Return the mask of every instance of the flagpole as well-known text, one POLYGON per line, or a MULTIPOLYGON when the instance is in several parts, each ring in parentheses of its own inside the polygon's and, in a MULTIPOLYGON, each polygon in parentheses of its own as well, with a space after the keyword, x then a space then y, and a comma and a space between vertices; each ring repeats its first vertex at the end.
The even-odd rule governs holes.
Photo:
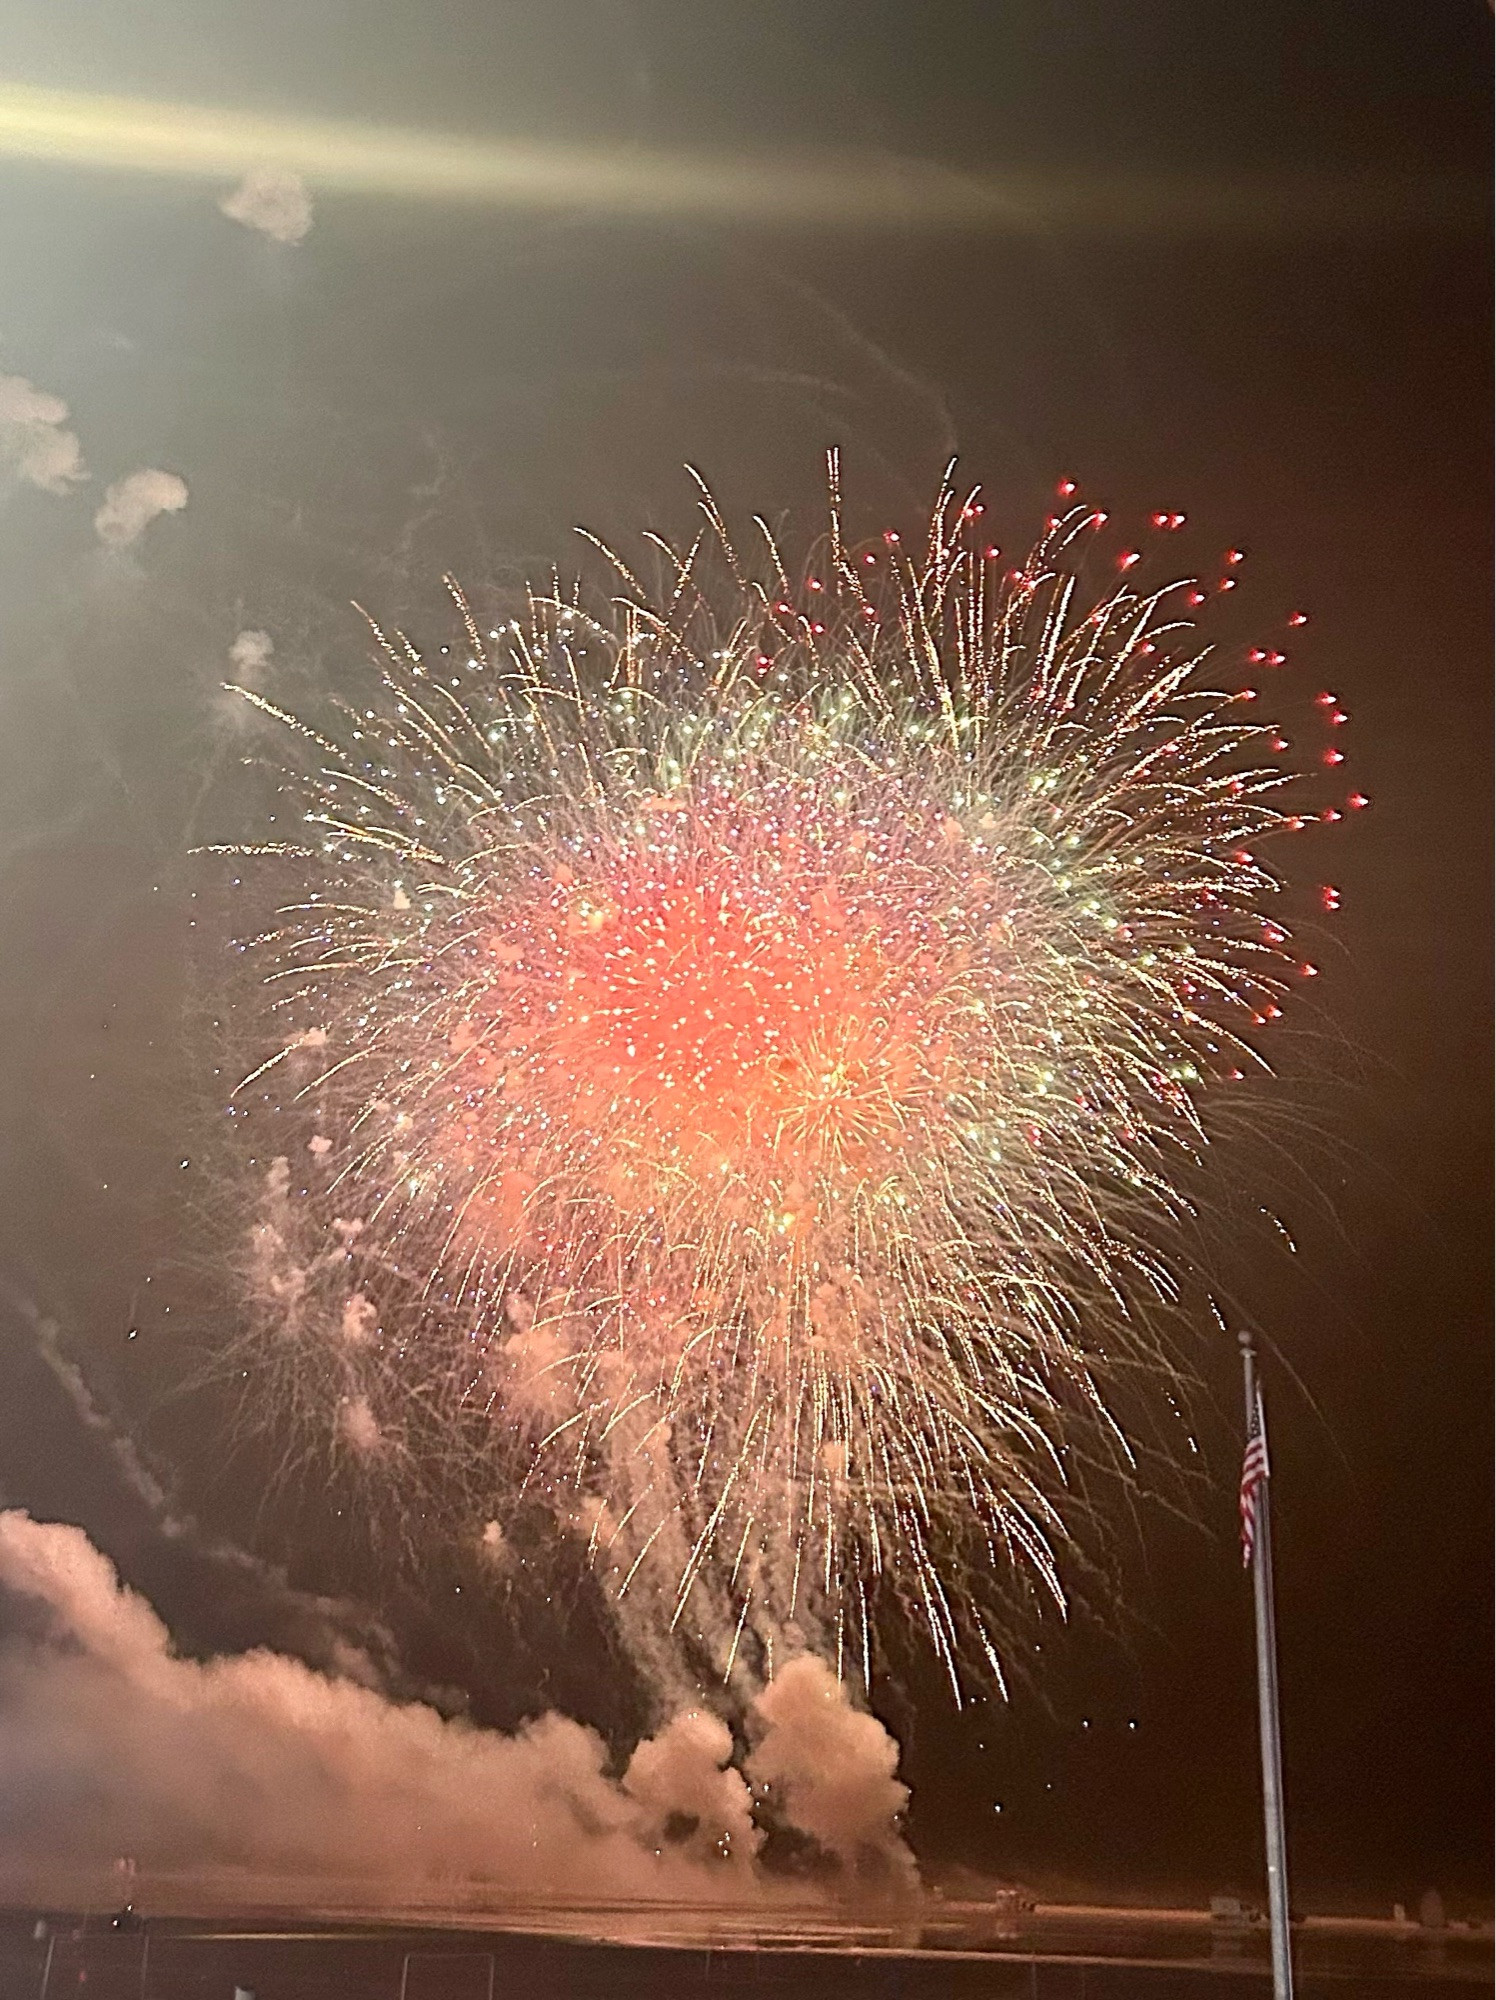
MULTIPOLYGON (((1255 1529, 1252 1558, 1258 1679, 1258 1701, 1274 2000, 1293 2000, 1293 1980, 1288 1895, 1270 1526, 1271 1476, 1261 1479, 1255 1495, 1255 1529)), ((1243 1359, 1246 1415, 1249 1438, 1260 1417, 1261 1405, 1255 1350, 1249 1332, 1239 1336, 1243 1359)))

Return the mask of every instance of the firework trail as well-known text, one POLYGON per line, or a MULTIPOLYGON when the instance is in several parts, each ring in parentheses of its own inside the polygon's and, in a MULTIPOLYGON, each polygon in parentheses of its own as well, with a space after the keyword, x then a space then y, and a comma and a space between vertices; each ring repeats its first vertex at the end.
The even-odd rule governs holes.
POLYGON ((228 849, 290 883, 271 926, 249 942, 271 1048, 235 1096, 266 1186, 246 1265, 260 1308, 252 1375, 310 1406, 385 1478, 426 1448, 470 1453, 496 1512, 543 1503, 576 1531, 645 1648, 697 1644, 721 1674, 772 1675, 775 1650, 810 1644, 866 1675, 877 1594, 893 1593, 926 1630, 959 1695, 967 1662, 1001 1677, 1001 1604, 1038 1588, 1062 1601, 1069 1439, 1080 1430, 1126 1458, 1099 1384, 1107 1356, 1150 1355, 1146 1301, 1174 1294, 1168 1246, 1208 1092, 1263 1067, 1259 1038, 1306 967, 1266 908, 1280 887, 1259 846, 1307 821, 1285 804, 1284 748, 1247 688, 1210 689, 1192 619, 1207 592, 1189 581, 1140 592, 1128 551, 1099 603, 1078 587, 1104 515, 1072 506, 1018 571, 982 545, 981 502, 943 489, 924 547, 844 545, 833 460, 830 536, 795 584, 766 529, 757 566, 735 552, 704 490, 705 531, 652 594, 613 558, 620 593, 600 608, 556 590, 485 632, 456 593, 466 643, 428 656, 376 627, 378 678, 324 734, 246 690, 305 753, 282 780, 276 840, 228 849))

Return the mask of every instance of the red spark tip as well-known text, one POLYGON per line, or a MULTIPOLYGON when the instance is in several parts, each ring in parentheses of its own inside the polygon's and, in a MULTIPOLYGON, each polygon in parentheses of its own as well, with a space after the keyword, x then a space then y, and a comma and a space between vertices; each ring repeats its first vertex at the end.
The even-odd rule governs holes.
POLYGON ((1332 747, 1326 749, 1322 754, 1322 762, 1328 766, 1335 766, 1345 761, 1345 754, 1336 748, 1332 747))
POLYGON ((813 592, 820 592, 823 588, 821 581, 813 577, 807 579, 807 588, 813 592))
POLYGON ((1333 910, 1339 908, 1341 899, 1339 889, 1333 885, 1326 884, 1322 886, 1320 893, 1321 905, 1327 910, 1333 910))
POLYGON ((1001 556, 1001 549, 995 545, 984 549, 983 553, 984 559, 988 561, 995 561, 1001 556))
POLYGON ((1336 710, 1331 715, 1329 719, 1332 726, 1339 726, 1345 724, 1349 719, 1348 714, 1341 710, 1336 710))
POLYGON ((1271 748, 1276 753, 1284 752, 1290 747, 1288 739, 1278 736, 1274 736, 1271 741, 1271 748))
POLYGON ((1063 478, 1057 483, 1056 491, 1059 497, 1068 498, 1074 495, 1077 490, 1077 484, 1073 479, 1063 478))
POLYGON ((1369 806, 1371 802, 1368 796, 1359 791, 1348 796, 1346 803, 1348 807, 1354 810, 1360 810, 1369 806))
POLYGON ((1230 565, 1236 565, 1244 560, 1245 551, 1239 548, 1233 548, 1225 552, 1224 561, 1230 565))
POLYGON ((1236 588, 1236 578, 1224 577, 1219 580, 1217 584, 1217 589, 1222 592, 1236 588))
POLYGON ((893 547, 898 545, 900 541, 899 533, 891 529, 886 529, 883 534, 883 539, 886 545, 893 547))
POLYGON ((1342 819, 1343 815, 1338 809, 1331 807, 1326 809, 1318 816, 1323 823, 1335 823, 1342 819))
POLYGON ((1330 692, 1326 691, 1319 694, 1315 697, 1316 705, 1327 708, 1332 708, 1336 706, 1339 697, 1330 692))
POLYGON ((1286 661, 1286 657, 1282 652, 1270 651, 1266 657, 1266 664, 1274 668, 1282 667, 1286 661))
POLYGON ((1288 626, 1292 628, 1302 627, 1309 622, 1307 612, 1297 611, 1290 614, 1287 620, 1288 626))
POLYGON ((1206 595, 1197 588, 1189 592, 1186 601, 1191 607, 1198 607, 1204 604, 1206 595))
POLYGON ((1299 965, 1298 970, 1299 976, 1306 979, 1318 976, 1319 968, 1310 962, 1305 961, 1299 965))
POLYGON ((1266 652, 1260 648, 1251 648, 1248 653, 1248 662, 1254 664, 1262 664, 1266 662, 1267 656, 1266 652))
POLYGON ((1090 526, 1094 529, 1098 530, 1104 526, 1110 518, 1108 513, 1104 510, 1097 510, 1091 515, 1090 526))
POLYGON ((1141 559, 1141 552, 1135 550, 1123 552, 1117 559, 1117 568, 1122 571, 1128 570, 1137 564, 1141 559))
POLYGON ((874 553, 870 552, 866 552, 863 557, 864 564, 868 566, 876 566, 877 559, 874 553))

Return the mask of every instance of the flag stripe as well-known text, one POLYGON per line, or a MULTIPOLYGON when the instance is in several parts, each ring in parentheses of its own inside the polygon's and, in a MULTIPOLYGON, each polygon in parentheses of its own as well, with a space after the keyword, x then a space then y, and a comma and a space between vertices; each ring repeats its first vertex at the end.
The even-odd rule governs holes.
POLYGON ((1255 1548, 1258 1492, 1261 1483, 1270 1476, 1263 1408, 1259 1392, 1244 1455, 1239 1496, 1239 1506, 1243 1567, 1250 1566, 1255 1548))

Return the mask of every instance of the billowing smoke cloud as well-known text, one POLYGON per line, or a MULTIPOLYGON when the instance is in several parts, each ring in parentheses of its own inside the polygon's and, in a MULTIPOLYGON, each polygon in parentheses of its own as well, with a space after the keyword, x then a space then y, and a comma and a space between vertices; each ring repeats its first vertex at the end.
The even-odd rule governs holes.
MULTIPOLYGON (((595 1899, 612 1895, 717 1899, 772 1893, 773 1883, 754 1865, 761 1839, 727 1725, 706 1712, 685 1711, 637 1748, 620 1782, 608 1773, 606 1745, 590 1729, 551 1714, 507 1737, 264 1649, 201 1661, 180 1656, 151 1605, 125 1586, 80 1529, 0 1512, 0 1593, 6 1613, 0 1650, 0 1879, 15 1885, 104 1873, 129 1856, 142 1878, 231 1873, 252 1893, 306 1901, 335 1892, 341 1900, 461 1897, 465 1888, 595 1899)), ((913 1877, 895 1820, 908 1793, 893 1775, 897 1749, 876 1720, 856 1712, 820 1662, 797 1659, 757 1701, 749 1775, 773 1791, 780 1813, 861 1877, 897 1885, 913 1877)))
POLYGON ((19 376, 0 376, 0 464, 10 469, 20 480, 59 496, 88 476, 83 466, 79 441, 75 433, 63 428, 68 415, 68 404, 19 376))
MULTIPOLYGON (((0 1868, 11 1874, 104 1869, 128 1855, 143 1875, 193 1869, 251 1870, 259 1878, 398 1884, 413 1897, 426 1885, 472 1882, 547 1894, 719 1894, 736 1871, 700 1868, 678 1845, 654 1851, 662 1801, 643 1783, 643 1806, 605 1773, 605 1745, 589 1730, 552 1714, 505 1738, 263 1651, 199 1662, 175 1655, 166 1629, 143 1598, 125 1588, 79 1529, 0 1513, 0 1585, 17 1607, 0 1660, 0 1868)), ((708 1797, 720 1778, 717 1739, 703 1739, 693 1771, 692 1746, 677 1728, 664 1753, 687 1801, 708 1797)))
POLYGON ((722 1719, 695 1709, 676 1716, 657 1736, 638 1745, 623 1779, 624 1791, 643 1809, 650 1832, 658 1839, 682 1841, 695 1856, 746 1863, 755 1858, 764 1837, 753 1821, 751 1792, 743 1777, 730 1764, 734 1747, 731 1733, 722 1719))
POLYGON ((897 1777, 898 1745, 876 1717, 849 1706, 844 1688, 821 1659, 805 1653, 789 1661, 759 1696, 752 1715, 758 1738, 745 1766, 750 1778, 770 1788, 786 1818, 864 1880, 892 1887, 913 1887, 917 1880, 916 1864, 899 1831, 899 1819, 908 1801, 909 1790, 897 1777))
POLYGON ((160 514, 180 511, 188 503, 187 483, 177 475, 154 468, 146 468, 135 472, 107 487, 103 503, 95 514, 94 525, 98 538, 110 547, 124 547, 136 541, 149 523, 160 514))
POLYGON ((313 219, 312 204, 304 182, 293 172, 269 167, 248 172, 238 186, 218 204, 222 214, 283 244, 301 243, 311 228, 313 219))

